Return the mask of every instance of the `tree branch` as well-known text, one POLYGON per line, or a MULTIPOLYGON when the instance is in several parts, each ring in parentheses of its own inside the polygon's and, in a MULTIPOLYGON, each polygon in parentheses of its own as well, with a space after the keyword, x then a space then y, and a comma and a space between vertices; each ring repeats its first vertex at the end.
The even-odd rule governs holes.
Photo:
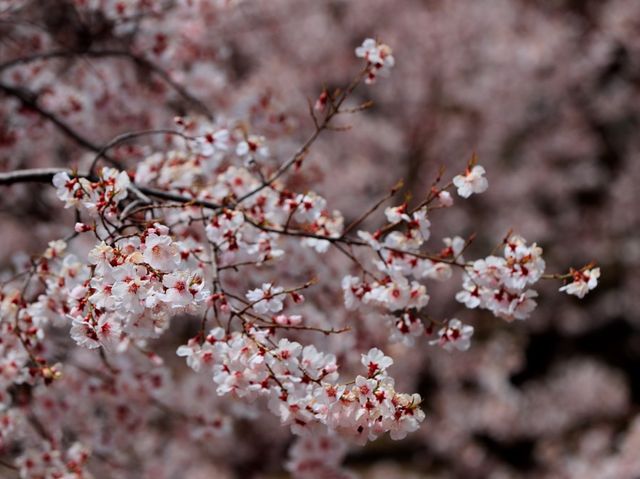
POLYGON ((55 50, 55 51, 39 53, 14 59, 6 62, 0 65, 0 72, 18 65, 31 63, 35 61, 59 58, 86 57, 96 58, 111 57, 115 57, 128 58, 138 65, 149 70, 160 78, 172 88, 185 100, 198 110, 209 118, 213 118, 213 112, 199 99, 193 95, 185 88, 174 80, 173 80, 168 72, 158 65, 144 57, 126 50, 105 50, 91 51, 55 50))
POLYGON ((82 136, 66 123, 60 119, 54 114, 38 105, 36 94, 26 89, 12 86, 0 82, 0 90, 6 94, 14 97, 20 100, 23 105, 33 110, 51 122, 66 135, 81 146, 95 152, 100 152, 101 147, 82 136))
MULTIPOLYGON (((77 177, 86 178, 92 181, 98 180, 95 176, 87 174, 80 174, 68 168, 40 168, 38 169, 26 169, 0 173, 0 186, 8 186, 19 183, 51 183, 54 175, 61 172, 65 172, 72 177, 77 177)), ((204 200, 200 200, 165 191, 152 188, 139 186, 132 183, 132 189, 134 192, 138 191, 148 196, 170 201, 197 206, 212 210, 218 210, 223 206, 204 200)))
POLYGON ((60 172, 68 172, 69 174, 73 174, 71 170, 64 168, 35 168, 33 169, 15 170, 10 172, 0 173, 0 185, 7 186, 18 183, 51 183, 53 176, 60 172))
POLYGON ((94 175, 98 163, 101 158, 107 158, 107 151, 112 148, 120 144, 130 140, 145 136, 161 134, 174 136, 178 136, 186 140, 195 140, 195 138, 187 135, 179 131, 167 129, 155 129, 151 130, 145 130, 125 133, 116 137, 103 146, 93 160, 89 169, 89 175, 94 175))

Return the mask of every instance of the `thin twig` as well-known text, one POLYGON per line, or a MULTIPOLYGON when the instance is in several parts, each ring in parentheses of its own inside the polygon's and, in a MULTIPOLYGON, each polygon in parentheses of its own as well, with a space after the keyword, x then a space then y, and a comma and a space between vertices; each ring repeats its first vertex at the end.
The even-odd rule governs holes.
POLYGON ((130 140, 145 136, 161 134, 177 136, 181 137, 186 140, 194 140, 195 138, 189 136, 179 131, 168 129, 152 129, 146 130, 125 133, 116 137, 103 146, 98 152, 93 160, 89 170, 89 175, 95 174, 96 167, 100 159, 103 158, 108 150, 120 144, 130 140))
POLYGON ((340 95, 340 97, 334 102, 330 95, 331 104, 331 108, 327 113, 325 117, 319 124, 314 114, 312 116, 315 126, 314 131, 298 150, 270 176, 268 180, 263 182, 261 185, 250 191, 238 199, 236 203, 240 203, 246 199, 251 197, 266 188, 271 186, 274 182, 287 172, 293 165, 301 161, 308 152, 311 147, 323 131, 329 129, 331 120, 340 111, 340 107, 348 97, 355 89, 359 85, 367 70, 365 69, 358 75, 340 95))

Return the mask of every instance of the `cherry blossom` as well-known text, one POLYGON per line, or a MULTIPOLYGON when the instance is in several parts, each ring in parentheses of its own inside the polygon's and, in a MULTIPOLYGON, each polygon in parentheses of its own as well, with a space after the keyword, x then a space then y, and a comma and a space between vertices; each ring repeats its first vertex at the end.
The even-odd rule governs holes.
POLYGON ((573 281, 566 285, 561 287, 559 290, 568 294, 577 296, 579 298, 583 298, 589 291, 594 289, 597 286, 600 275, 600 268, 594 268, 581 271, 575 271, 572 273, 573 281))
POLYGON ((485 192, 488 187, 488 182, 484 175, 485 175, 485 168, 479 165, 476 165, 471 168, 468 168, 464 175, 458 175, 453 178, 453 184, 456 186, 458 195, 464 198, 467 198, 473 194, 477 194, 485 192))
POLYGON ((228 130, 224 128, 214 131, 210 130, 203 132, 202 136, 198 136, 196 141, 197 141, 199 148, 199 152, 204 156, 209 157, 219 152, 223 153, 229 150, 230 134, 228 130))
POLYGON ((410 312, 406 312, 398 316, 387 316, 386 319, 389 329, 391 330, 390 341, 395 342, 401 342, 408 346, 414 346, 417 338, 419 338, 425 335, 425 329, 424 324, 420 318, 410 312))
POLYGON ((57 190, 58 198, 65 202, 65 208, 80 206, 92 216, 96 218, 99 214, 104 213, 111 217, 115 214, 117 204, 127 197, 130 180, 126 172, 120 172, 113 168, 101 168, 98 182, 92 182, 85 178, 71 178, 68 173, 64 172, 57 173, 53 179, 53 183, 57 190))
POLYGON ((166 230, 159 230, 161 231, 150 230, 144 242, 144 250, 142 256, 143 261, 153 268, 163 272, 171 272, 178 265, 180 261, 178 253, 178 249, 170 237, 166 234, 166 230))
POLYGON ((277 313, 281 311, 283 307, 284 297, 284 288, 272 285, 271 283, 264 283, 260 288, 248 291, 246 295, 249 300, 253 303, 253 308, 260 314, 277 313))
POLYGON ((362 354, 361 362, 367 369, 369 377, 373 377, 378 373, 383 372, 389 367, 393 364, 393 360, 389 357, 384 355, 382 351, 376 348, 372 348, 366 355, 362 354))
POLYGON ((202 303, 209 295, 208 290, 203 290, 204 282, 202 278, 198 273, 192 274, 181 272, 177 272, 164 275, 161 283, 166 289, 162 295, 160 300, 169 304, 172 308, 183 309, 188 307, 193 304, 202 303))
POLYGON ((431 344, 436 344, 448 351, 452 351, 455 349, 462 351, 466 351, 470 346, 470 339, 473 334, 474 330, 473 326, 464 324, 459 320, 454 318, 447 322, 446 326, 442 327, 438 332, 439 339, 431 341, 431 344))
POLYGON ((257 159, 265 159, 269 157, 269 150, 265 142, 265 137, 254 135, 249 135, 246 139, 238 143, 235 151, 238 156, 245 159, 245 161, 254 161, 257 159))
POLYGON ((391 48, 387 45, 379 42, 371 38, 366 38, 360 47, 356 48, 355 53, 358 58, 363 58, 368 62, 367 77, 364 81, 369 84, 375 83, 377 74, 387 75, 395 63, 391 48))

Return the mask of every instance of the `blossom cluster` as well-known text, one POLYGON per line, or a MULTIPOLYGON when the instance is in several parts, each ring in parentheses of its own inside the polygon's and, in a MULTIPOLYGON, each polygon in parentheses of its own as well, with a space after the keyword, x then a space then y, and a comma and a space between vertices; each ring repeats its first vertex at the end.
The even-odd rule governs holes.
POLYGON ((63 242, 52 245, 51 251, 56 251, 54 258, 43 257, 38 265, 38 273, 45 278, 46 291, 19 314, 24 314, 34 326, 41 328, 50 323, 71 322, 71 336, 77 344, 91 349, 101 347, 111 351, 127 347, 128 341, 156 337, 165 330, 171 317, 182 312, 194 313, 205 304, 210 293, 204 288, 203 273, 197 269, 198 262, 191 257, 191 251, 171 239, 166 226, 157 224, 146 229, 143 234, 119 241, 112 246, 104 242, 99 243, 88 253, 88 263, 82 263, 74 254, 64 254, 67 245, 63 242))
POLYGON ((121 340, 123 331, 131 338, 157 337, 167 326, 169 317, 181 312, 196 312, 207 300, 209 293, 204 287, 203 274, 189 262, 189 251, 180 252, 179 247, 167 234, 169 229, 157 224, 145 231, 143 235, 119 242, 115 247, 100 242, 88 255, 93 270, 91 280, 72 290, 71 295, 77 302, 68 314, 73 320, 71 335, 78 344, 91 348, 101 346, 111 350, 121 340))
POLYGON ((364 58, 367 62, 367 76, 365 80, 366 84, 371 84, 375 83, 378 74, 387 75, 395 63, 391 48, 387 45, 379 42, 371 38, 367 38, 355 51, 357 57, 364 58))
POLYGON ((416 430, 425 417, 419 406, 421 401, 420 395, 397 393, 394 388, 394 381, 387 373, 387 369, 394 362, 375 347, 361 357, 361 363, 366 369, 366 375, 358 375, 352 383, 340 384, 335 355, 319 352, 314 345, 303 346, 284 337, 272 346, 268 331, 251 328, 245 331, 228 334, 221 328, 214 328, 209 333, 201 344, 194 338, 177 350, 178 355, 187 357, 188 364, 196 371, 201 371, 204 365, 212 375, 219 395, 229 394, 249 401, 259 396, 267 396, 270 411, 280 417, 282 424, 289 425, 294 433, 301 435, 311 434, 321 424, 345 438, 361 443, 374 439, 388 431, 393 439, 402 439, 408 433, 416 430))
MULTIPOLYGON (((377 310, 382 312, 384 321, 389 329, 391 340, 404 342, 408 345, 414 344, 416 338, 430 334, 432 327, 425 328, 424 320, 420 313, 429 303, 430 297, 423 280, 445 281, 452 276, 452 266, 460 266, 463 261, 461 254, 466 242, 460 237, 442 239, 446 247, 437 255, 424 254, 422 247, 431 237, 431 223, 428 217, 428 206, 422 206, 409 212, 407 203, 385 209, 385 216, 388 222, 386 226, 372 233, 362 230, 358 232, 359 238, 377 255, 371 260, 379 275, 372 275, 372 279, 348 275, 343 278, 342 285, 345 307, 350 310, 360 309, 365 305, 375 306, 377 310)), ((445 190, 434 189, 429 201, 440 207, 447 207, 453 204, 450 194, 445 190)))
POLYGON ((514 319, 522 320, 527 318, 535 308, 537 303, 534 299, 538 296, 536 291, 527 287, 534 284, 542 277, 545 267, 545 262, 542 257, 542 249, 534 243, 529 246, 521 236, 511 235, 505 241, 503 258, 492 255, 474 262, 466 267, 463 284, 463 290, 456 294, 456 299, 471 309, 478 307, 489 310, 496 316, 510 321, 514 319))
POLYGON ((62 451, 49 447, 42 451, 27 451, 25 455, 21 456, 18 465, 20 473, 22 477, 65 478, 70 478, 91 477, 90 473, 85 469, 90 453, 81 443, 74 443, 67 451, 62 451))
POLYGON ((72 177, 66 172, 57 173, 53 179, 53 184, 56 188, 56 192, 59 199, 65 202, 65 208, 81 208, 89 214, 92 218, 97 219, 100 215, 110 219, 117 215, 118 211, 117 207, 118 203, 127 197, 130 181, 128 173, 105 167, 101 171, 98 181, 93 181, 80 177, 72 177))

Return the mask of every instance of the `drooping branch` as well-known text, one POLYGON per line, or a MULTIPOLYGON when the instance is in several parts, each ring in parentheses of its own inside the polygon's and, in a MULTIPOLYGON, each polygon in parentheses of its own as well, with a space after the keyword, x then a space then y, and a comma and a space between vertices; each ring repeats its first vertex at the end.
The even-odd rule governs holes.
POLYGON ((6 94, 14 97, 21 101, 24 106, 34 111, 52 123, 67 136, 81 146, 97 153, 101 150, 101 146, 91 141, 80 134, 65 122, 53 113, 39 105, 37 99, 37 95, 29 90, 22 88, 0 83, 0 90, 6 94))
POLYGON ((0 90, 6 94, 14 97, 21 101, 24 106, 32 110, 55 125, 60 131, 79 145, 90 151, 97 153, 99 158, 104 158, 112 164, 121 168, 121 165, 113 158, 107 154, 107 150, 112 146, 109 142, 105 147, 95 143, 81 134, 53 113, 39 105, 37 95, 33 92, 26 89, 8 85, 0 82, 0 90))

